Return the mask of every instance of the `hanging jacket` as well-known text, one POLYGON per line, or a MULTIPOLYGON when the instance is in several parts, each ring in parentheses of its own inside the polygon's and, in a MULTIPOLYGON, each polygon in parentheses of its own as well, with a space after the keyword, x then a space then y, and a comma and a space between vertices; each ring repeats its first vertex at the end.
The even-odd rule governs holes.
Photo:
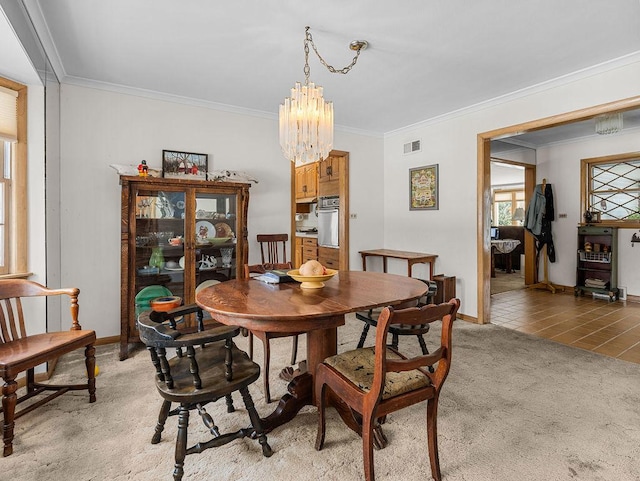
POLYGON ((533 197, 530 202, 526 212, 524 227, 535 236, 539 236, 542 230, 542 220, 545 213, 546 203, 546 199, 545 195, 542 191, 542 185, 536 185, 534 189, 533 197))
POLYGON ((536 240, 536 250, 538 256, 544 245, 547 245, 547 255, 550 262, 555 262, 555 248, 553 242, 551 222, 555 219, 555 214, 553 194, 551 184, 547 183, 543 194, 542 189, 542 185, 536 185, 534 191, 534 195, 527 209, 527 214, 525 220, 525 229, 532 233, 536 240))

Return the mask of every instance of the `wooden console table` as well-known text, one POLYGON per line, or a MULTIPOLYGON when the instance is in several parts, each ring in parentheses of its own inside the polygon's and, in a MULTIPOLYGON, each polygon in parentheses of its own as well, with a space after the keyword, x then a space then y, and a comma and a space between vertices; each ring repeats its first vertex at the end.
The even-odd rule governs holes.
POLYGON ((403 251, 388 249, 376 249, 372 250, 367 250, 359 251, 362 257, 363 267, 363 271, 366 271, 366 260, 368 256, 383 257, 383 272, 387 273, 387 258, 406 259, 408 263, 408 277, 412 277, 412 266, 417 263, 429 263, 429 280, 433 280, 433 267, 438 256, 433 254, 403 251))

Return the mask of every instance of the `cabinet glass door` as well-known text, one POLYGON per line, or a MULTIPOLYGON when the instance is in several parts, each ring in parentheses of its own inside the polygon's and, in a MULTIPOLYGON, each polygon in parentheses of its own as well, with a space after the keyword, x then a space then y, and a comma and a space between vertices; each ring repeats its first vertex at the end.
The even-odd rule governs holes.
POLYGON ((149 303, 154 298, 166 296, 178 296, 185 299, 185 280, 184 273, 185 251, 184 237, 186 192, 168 192, 142 189, 136 191, 135 206, 135 313, 136 319, 140 312, 151 309, 149 303))
POLYGON ((196 289, 208 281, 225 281, 237 277, 236 250, 237 216, 237 194, 216 194, 197 192, 195 200, 195 255, 196 289))

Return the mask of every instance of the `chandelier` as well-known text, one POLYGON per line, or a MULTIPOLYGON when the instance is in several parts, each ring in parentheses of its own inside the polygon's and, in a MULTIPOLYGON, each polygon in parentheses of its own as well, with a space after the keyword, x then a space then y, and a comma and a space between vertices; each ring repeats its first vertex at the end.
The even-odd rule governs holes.
POLYGON ((333 103, 323 98, 323 88, 309 81, 310 71, 308 60, 310 44, 323 65, 332 73, 347 74, 356 63, 361 52, 369 44, 365 41, 351 41, 350 48, 357 52, 351 63, 342 69, 336 69, 327 63, 320 55, 313 41, 309 25, 305 29, 304 51, 305 55, 304 73, 305 77, 304 85, 297 81, 292 89, 290 97, 285 98, 284 103, 279 106, 279 128, 280 144, 286 158, 297 164, 302 164, 319 161, 327 158, 333 146, 333 103))
POLYGON ((623 122, 622 113, 614 113, 612 114, 608 114, 597 116, 595 119, 595 129, 596 133, 602 135, 606 135, 616 133, 620 131, 623 126, 623 122))

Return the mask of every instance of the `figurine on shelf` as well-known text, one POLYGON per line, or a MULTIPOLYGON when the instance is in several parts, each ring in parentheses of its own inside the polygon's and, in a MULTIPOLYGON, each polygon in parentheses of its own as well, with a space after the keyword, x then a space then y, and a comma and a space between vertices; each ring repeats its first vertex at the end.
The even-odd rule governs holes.
POLYGON ((138 166, 138 170, 139 176, 143 177, 147 177, 148 175, 148 167, 146 161, 147 160, 142 160, 140 164, 138 166))

